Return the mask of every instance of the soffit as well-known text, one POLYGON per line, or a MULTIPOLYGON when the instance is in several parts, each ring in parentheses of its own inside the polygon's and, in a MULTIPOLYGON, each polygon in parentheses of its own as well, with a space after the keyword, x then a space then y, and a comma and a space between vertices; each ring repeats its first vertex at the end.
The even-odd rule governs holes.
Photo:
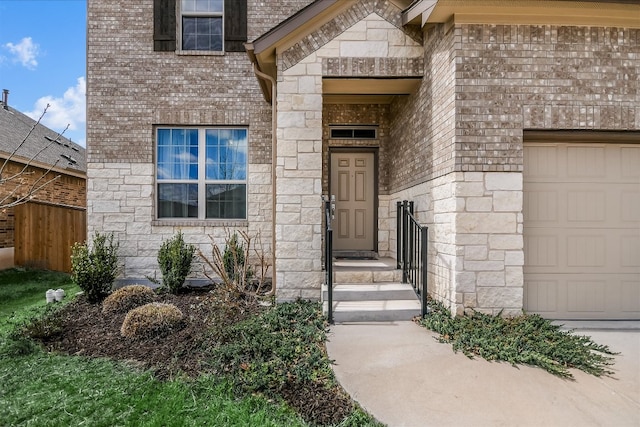
POLYGON ((323 103, 358 104, 388 104, 397 96, 409 95, 415 91, 421 82, 421 78, 375 78, 371 79, 343 78, 325 78, 323 81, 323 103))
POLYGON ((640 2, 636 0, 577 0, 571 1, 535 0, 438 0, 434 7, 430 7, 434 0, 422 0, 413 4, 409 9, 404 12, 404 22, 419 25, 448 22, 463 23, 520 24, 586 25, 640 28, 640 2), (418 13, 420 8, 424 8, 425 12, 418 13))

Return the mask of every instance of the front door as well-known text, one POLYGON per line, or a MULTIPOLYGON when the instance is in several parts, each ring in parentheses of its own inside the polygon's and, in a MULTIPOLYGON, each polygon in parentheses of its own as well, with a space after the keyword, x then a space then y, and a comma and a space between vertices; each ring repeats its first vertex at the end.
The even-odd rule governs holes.
POLYGON ((336 205, 334 226, 334 236, 333 249, 337 251, 374 251, 375 219, 375 156, 373 152, 343 152, 337 151, 331 153, 331 194, 335 195, 336 205))

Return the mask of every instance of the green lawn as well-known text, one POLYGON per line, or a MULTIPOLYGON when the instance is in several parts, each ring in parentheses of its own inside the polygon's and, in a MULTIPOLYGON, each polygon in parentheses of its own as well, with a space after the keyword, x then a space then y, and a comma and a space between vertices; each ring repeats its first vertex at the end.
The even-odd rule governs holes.
POLYGON ((211 379, 203 378, 196 381, 178 380, 164 382, 156 380, 150 375, 111 361, 51 355, 40 352, 36 354, 0 361, 0 425, 46 426, 70 426, 74 425, 103 426, 305 426, 299 417, 291 411, 268 402, 264 398, 254 397, 235 399, 230 388, 211 379))
POLYGON ((81 289, 73 284, 68 274, 48 271, 21 269, 0 270, 0 333, 6 333, 10 324, 9 319, 19 320, 28 316, 32 309, 36 309, 46 305, 45 294, 48 289, 64 289, 67 296, 64 301, 67 301, 81 289))

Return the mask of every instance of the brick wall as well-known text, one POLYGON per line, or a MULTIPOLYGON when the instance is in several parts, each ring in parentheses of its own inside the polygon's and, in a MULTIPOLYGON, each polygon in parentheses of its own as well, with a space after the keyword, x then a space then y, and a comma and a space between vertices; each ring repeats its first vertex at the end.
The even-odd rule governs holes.
MULTIPOLYGON (((182 228, 190 243, 200 244, 205 252, 210 248, 209 233, 222 242, 225 227, 250 229, 254 233, 260 232, 264 243, 270 244, 272 212, 271 193, 271 106, 265 102, 247 55, 243 52, 214 55, 185 54, 153 51, 153 1, 88 0, 87 103, 87 145, 89 206, 88 231, 114 232, 121 243, 121 253, 125 264, 124 276, 143 277, 156 271, 156 254, 162 240, 182 228), (155 198, 154 125, 176 125, 247 126, 249 130, 248 221, 154 221, 155 198)), ((309 4, 311 0, 286 0, 275 2, 252 1, 248 0, 248 40, 253 40, 301 8, 309 4)))
POLYGON ((456 49, 456 171, 522 171, 522 129, 537 129, 629 130, 638 128, 640 124, 639 92, 640 86, 640 44, 638 40, 640 30, 632 29, 597 27, 567 27, 547 25, 461 25, 455 27, 456 49))
POLYGON ((455 129, 455 62, 452 53, 455 41, 451 33, 444 34, 443 26, 436 26, 425 32, 423 80, 418 90, 407 98, 400 98, 391 104, 391 138, 394 148, 389 164, 389 188, 391 192, 399 191, 454 171, 455 129))

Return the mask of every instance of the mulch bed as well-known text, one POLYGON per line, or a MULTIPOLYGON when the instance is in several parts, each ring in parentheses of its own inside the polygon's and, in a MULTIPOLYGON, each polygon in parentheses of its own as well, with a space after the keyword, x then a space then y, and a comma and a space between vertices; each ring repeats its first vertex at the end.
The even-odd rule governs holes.
MULTIPOLYGON (((61 333, 39 339, 49 351, 92 357, 104 357, 128 362, 145 369, 150 369, 158 379, 168 379, 180 374, 195 377, 212 369, 207 365, 208 349, 215 345, 215 326, 222 326, 237 322, 251 315, 257 315, 263 308, 257 303, 236 302, 230 305, 228 296, 207 288, 193 288, 179 295, 167 294, 158 294, 155 301, 175 305, 183 312, 185 320, 179 329, 166 336, 147 339, 135 339, 122 337, 120 330, 126 313, 102 313, 102 305, 89 304, 82 295, 61 309, 56 316, 61 322, 61 333)), ((351 412, 353 407, 350 397, 338 386, 329 391, 321 384, 303 384, 287 383, 280 395, 309 422, 319 425, 332 425, 338 423, 351 412)))

